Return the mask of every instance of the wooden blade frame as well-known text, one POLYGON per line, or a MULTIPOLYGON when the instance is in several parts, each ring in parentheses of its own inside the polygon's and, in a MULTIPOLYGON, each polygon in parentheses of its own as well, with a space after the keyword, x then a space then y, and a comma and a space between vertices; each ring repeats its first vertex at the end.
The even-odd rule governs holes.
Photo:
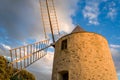
POLYGON ((39 0, 40 2, 40 10, 41 8, 40 12, 41 10, 41 15, 43 23, 45 35, 45 39, 47 37, 46 32, 46 28, 50 27, 51 32, 52 36, 53 43, 55 43, 55 34, 58 35, 60 35, 58 23, 55 9, 54 5, 54 1, 52 0, 39 0))
POLYGON ((49 45, 49 40, 43 40, 45 41, 41 41, 33 44, 28 45, 13 49, 10 50, 11 62, 10 63, 13 67, 17 69, 21 69, 25 68, 29 66, 35 62, 40 59, 47 54, 47 53, 46 49, 52 45, 49 45))

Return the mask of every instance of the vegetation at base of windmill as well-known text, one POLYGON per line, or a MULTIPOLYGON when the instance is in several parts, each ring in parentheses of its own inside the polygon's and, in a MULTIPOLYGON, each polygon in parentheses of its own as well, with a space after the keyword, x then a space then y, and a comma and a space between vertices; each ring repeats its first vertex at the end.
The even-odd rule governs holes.
POLYGON ((11 80, 35 80, 35 79, 34 75, 29 72, 25 70, 21 70, 23 71, 19 71, 21 72, 19 73, 10 79, 11 80))
POLYGON ((9 80, 10 76, 9 73, 10 73, 7 68, 8 68, 7 61, 3 56, 0 56, 0 79, 3 80, 9 80))
POLYGON ((13 77, 12 75, 17 71, 19 70, 12 67, 13 66, 8 65, 8 60, 7 60, 2 56, 0 54, 0 80, 35 80, 35 78, 32 74, 25 70, 23 70, 15 76, 13 77))

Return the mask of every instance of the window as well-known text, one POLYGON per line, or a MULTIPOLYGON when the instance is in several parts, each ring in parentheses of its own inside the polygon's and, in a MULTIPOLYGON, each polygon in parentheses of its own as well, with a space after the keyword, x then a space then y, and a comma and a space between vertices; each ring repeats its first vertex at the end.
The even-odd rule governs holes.
POLYGON ((64 41, 63 39, 61 46, 61 50, 67 49, 67 39, 65 39, 64 41))
POLYGON ((69 76, 68 75, 68 71, 63 71, 59 73, 59 80, 68 80, 69 76))

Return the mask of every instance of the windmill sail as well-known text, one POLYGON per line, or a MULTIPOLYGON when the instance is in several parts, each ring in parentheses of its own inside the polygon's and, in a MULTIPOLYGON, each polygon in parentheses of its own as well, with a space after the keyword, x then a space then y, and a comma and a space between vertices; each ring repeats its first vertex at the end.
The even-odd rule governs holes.
MULTIPOLYGON (((22 69, 26 68, 35 62, 40 59, 47 54, 47 48, 51 46, 53 46, 53 45, 55 42, 55 37, 56 35, 60 35, 58 23, 55 9, 53 0, 39 0, 40 4, 41 17, 42 19, 44 29, 45 37, 46 40, 42 41, 32 44, 31 44, 17 48, 11 49, 10 52, 11 59, 10 66, 11 64, 14 68, 22 70, 22 69), (53 44, 49 44, 49 41, 47 36, 48 34, 52 34, 53 44), (51 30, 49 31, 48 32, 48 27, 51 30)), ((17 71, 14 75, 15 75, 21 71, 17 71)))
MULTIPOLYGON (((60 35, 58 23, 55 9, 53 0, 39 0, 40 2, 40 6, 42 19, 44 28, 45 35, 47 34, 46 31, 47 28, 50 28, 52 36, 53 42, 55 42, 55 35, 60 35)), ((48 36, 44 36, 46 37, 48 36)), ((48 32, 48 31, 47 30, 47 32, 48 32)))
POLYGON ((17 48, 13 49, 10 50, 11 60, 10 64, 15 68, 20 69, 26 68, 27 67, 34 63, 36 61, 40 59, 47 54, 47 49, 50 45, 49 44, 49 40, 43 40, 45 41, 36 42, 38 43, 31 44, 17 48))
MULTIPOLYGON (((46 55, 47 48, 51 46, 50 44, 49 46, 49 40, 46 40, 42 41, 32 44, 26 46, 18 47, 20 48, 11 49, 10 52, 11 58, 11 62, 12 66, 13 66, 18 69, 26 68, 27 67, 33 63, 38 60, 45 55, 46 55)), ((47 31, 48 32, 47 30, 49 27, 51 32, 48 33, 49 34, 51 33, 52 35, 53 43, 55 43, 55 37, 56 35, 60 35, 58 23, 55 9, 53 0, 39 0, 40 4, 41 14, 42 19, 44 28, 45 38, 47 38, 47 31)))

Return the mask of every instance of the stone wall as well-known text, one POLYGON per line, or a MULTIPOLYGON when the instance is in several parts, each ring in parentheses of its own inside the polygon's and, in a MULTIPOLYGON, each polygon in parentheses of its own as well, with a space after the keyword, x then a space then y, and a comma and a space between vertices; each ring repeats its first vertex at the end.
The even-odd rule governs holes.
POLYGON ((117 77, 116 72, 109 48, 108 44, 105 38, 100 35, 95 33, 86 32, 82 32, 80 33, 76 33, 70 34, 61 38, 56 42, 55 47, 55 53, 54 58, 53 69, 52 80, 62 80, 60 79, 59 78, 59 72, 64 71, 68 71, 69 77, 69 79, 67 80, 118 80, 117 77), (67 39, 67 49, 63 50, 61 50, 61 42, 66 39, 67 39))

